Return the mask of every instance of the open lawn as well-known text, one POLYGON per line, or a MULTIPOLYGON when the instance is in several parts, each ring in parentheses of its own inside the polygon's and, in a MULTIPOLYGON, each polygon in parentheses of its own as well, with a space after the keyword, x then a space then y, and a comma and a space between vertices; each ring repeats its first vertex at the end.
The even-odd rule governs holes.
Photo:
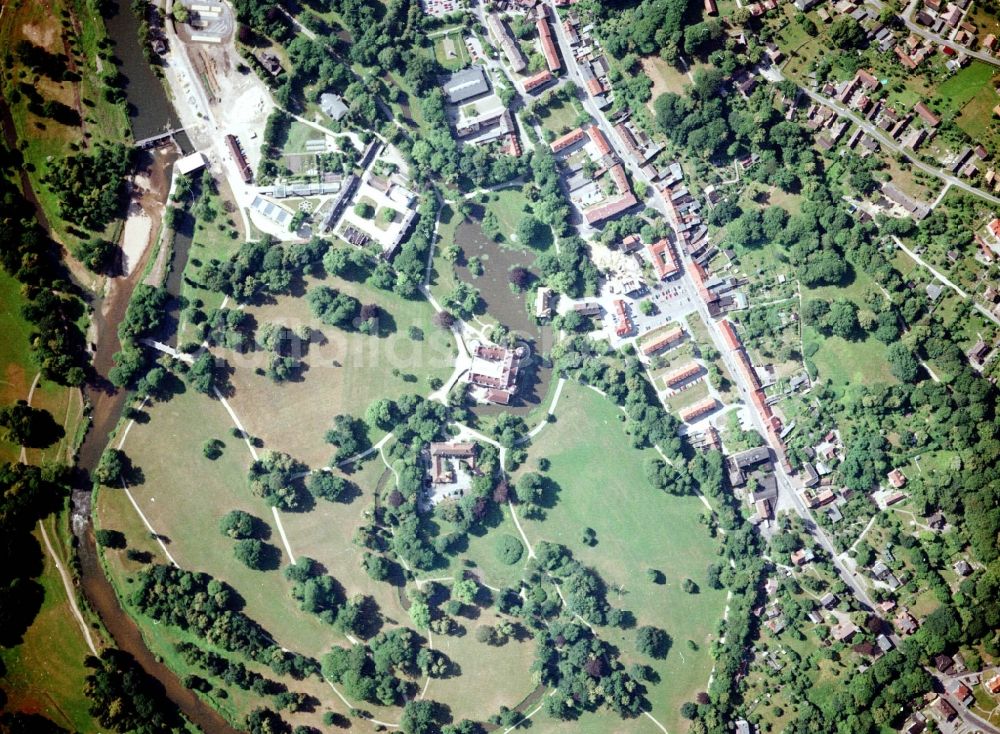
MULTIPOLYGON (((891 373, 886 357, 887 345, 870 336, 862 340, 849 341, 837 336, 822 336, 810 325, 806 325, 803 331, 804 344, 818 343, 821 348, 810 358, 817 368, 820 379, 829 379, 835 391, 841 391, 849 385, 870 385, 877 382, 893 384, 898 381, 891 373)), ((871 277, 856 268, 852 273, 852 281, 841 286, 828 286, 803 290, 802 298, 804 302, 811 299, 824 299, 830 301, 837 299, 846 299, 855 303, 859 309, 866 309, 865 294, 870 290, 877 287, 871 277)))
POLYGON ((511 235, 515 233, 518 225, 523 218, 532 211, 530 203, 520 187, 511 187, 489 193, 489 201, 485 205, 486 210, 496 216, 505 242, 513 242, 511 235))
MULTIPOLYGON (((50 555, 43 550, 44 564, 42 574, 37 580, 44 590, 44 601, 39 612, 20 645, 3 650, 1 656, 6 672, 0 682, 6 695, 6 710, 39 712, 59 725, 73 731, 97 731, 99 727, 88 713, 89 700, 83 695, 84 679, 88 672, 82 662, 90 653, 77 622, 72 614, 62 581, 50 555)), ((49 538, 65 564, 72 553, 64 540, 68 533, 68 511, 44 520, 49 538)), ((36 530, 35 534, 40 547, 44 548, 40 532, 36 530)))
MULTIPOLYGON (((191 243, 181 285, 181 297, 190 303, 200 302, 202 310, 207 312, 222 305, 223 295, 217 291, 199 287, 202 269, 214 260, 225 261, 240 248, 241 239, 238 227, 241 219, 235 212, 230 214, 226 209, 232 197, 226 181, 216 181, 218 189, 203 192, 201 196, 209 202, 207 206, 203 204, 191 207, 195 213, 182 213, 179 228, 185 235, 174 235, 174 247, 178 247, 177 236, 191 236, 191 243)), ((181 344, 192 337, 190 323, 182 317, 178 335, 181 344)))
MULTIPOLYGON (((335 450, 323 438, 335 415, 345 413, 361 417, 371 402, 380 397, 394 398, 407 393, 428 394, 430 377, 445 380, 452 373, 454 348, 451 334, 432 324, 433 308, 424 300, 410 301, 366 285, 329 278, 323 283, 355 297, 365 304, 375 303, 381 308, 380 336, 349 332, 322 324, 313 316, 304 297, 282 296, 272 304, 246 308, 259 325, 275 321, 294 329, 307 323, 315 332, 303 361, 307 367, 299 380, 277 384, 254 370, 266 367, 270 356, 263 351, 244 355, 225 352, 234 370, 232 405, 251 434, 263 439, 267 448, 285 451, 314 468, 328 464, 335 450), (424 336, 420 341, 409 338, 408 328, 417 326, 424 336)), ((306 290, 321 284, 318 280, 308 279, 306 290)))
POLYGON ((956 120, 957 125, 971 137, 974 141, 982 143, 995 154, 998 150, 996 140, 996 132, 998 128, 992 109, 1000 102, 1000 98, 994 89, 993 83, 984 83, 975 93, 962 108, 956 120))
MULTIPOLYGON (((27 301, 21 296, 21 284, 4 271, 0 271, 0 335, 0 363, 3 367, 3 374, 0 380, 0 405, 8 405, 27 398, 38 369, 30 355, 30 337, 33 326, 21 316, 21 308, 27 301)), ((43 450, 27 450, 26 457, 29 461, 40 464, 43 460, 69 463, 78 441, 78 430, 84 418, 82 396, 78 389, 67 388, 50 381, 39 378, 32 399, 32 406, 50 411, 55 422, 63 426, 66 435, 55 444, 43 450)), ((20 454, 20 447, 0 439, 0 461, 18 461, 20 454)))
MULTIPOLYGON (((596 569, 607 585, 610 604, 634 612, 638 626, 653 625, 666 629, 674 643, 665 661, 647 660, 635 652, 634 632, 601 627, 599 634, 621 648, 624 662, 652 663, 664 682, 648 691, 653 715, 671 731, 684 729, 678 707, 705 688, 713 664, 708 651, 725 604, 725 592, 710 589, 705 581, 707 565, 717 561, 716 545, 698 519, 706 509, 695 496, 673 497, 652 488, 644 476, 643 463, 658 456, 654 450, 634 450, 625 434, 619 408, 595 392, 574 383, 565 384, 554 423, 543 430, 533 441, 526 467, 534 470, 536 458, 545 457, 552 463, 547 474, 560 488, 543 520, 520 520, 533 545, 543 540, 565 544, 581 562, 596 569), (579 540, 585 526, 596 530, 597 545, 590 547, 579 540), (647 580, 646 569, 655 567, 667 576, 662 586, 647 580), (683 578, 690 578, 700 586, 700 594, 687 594, 680 589, 683 578), (693 640, 699 649, 692 650, 686 641, 693 640)), ((593 731, 618 731, 623 722, 603 714, 599 717, 587 716, 575 726, 594 727, 593 731)), ((628 730, 646 731, 646 720, 637 728, 625 725, 628 730)))
MULTIPOLYGON (((646 56, 641 59, 641 68, 652 81, 651 96, 647 105, 652 112, 654 102, 657 97, 667 92, 678 94, 684 94, 685 87, 693 84, 691 78, 682 70, 668 63, 658 56, 646 56)), ((690 70, 692 74, 700 66, 696 63, 690 70)))
POLYGON ((961 109, 968 102, 982 89, 990 86, 990 81, 993 76, 993 67, 983 62, 974 61, 970 64, 939 85, 933 98, 941 104, 940 109, 951 110, 961 109))
POLYGON ((464 41, 462 29, 456 28, 451 32, 435 37, 433 41, 434 47, 434 57, 445 69, 456 70, 465 66, 471 61, 464 41))
POLYGON ((574 103, 570 103, 558 98, 553 103, 539 108, 537 114, 543 128, 551 131, 557 136, 566 133, 574 127, 581 112, 574 103))
MULTIPOLYGON (((182 568, 204 571, 236 587, 245 598, 247 614, 256 619, 286 647, 312 652, 337 638, 334 632, 314 617, 302 615, 295 625, 287 625, 288 616, 297 614, 297 607, 279 573, 250 570, 233 556, 233 541, 221 534, 217 526, 222 516, 232 509, 242 509, 264 520, 272 530, 269 541, 281 552, 281 566, 288 563, 269 507, 259 498, 252 495, 247 484, 247 472, 252 459, 244 442, 231 436, 231 418, 219 402, 190 390, 149 409, 150 422, 133 424, 123 448, 142 473, 144 480, 130 488, 134 498, 156 532, 168 538, 167 548, 182 568), (222 456, 213 461, 203 457, 203 443, 215 437, 226 443, 222 456)), ((122 490, 106 489, 101 491, 102 526, 115 528, 122 514, 136 514, 122 490), (119 502, 108 502, 114 495, 119 502)), ((124 565, 135 571, 135 565, 125 559, 124 565)))
MULTIPOLYGON (((258 621, 285 647, 318 657, 334 645, 345 643, 343 636, 317 618, 300 611, 289 593, 289 585, 277 570, 255 571, 245 568, 232 555, 233 542, 218 532, 218 518, 231 509, 243 509, 266 521, 271 529, 270 542, 280 550, 282 567, 289 562, 268 507, 246 489, 245 473, 250 459, 244 443, 228 436, 229 418, 221 404, 188 391, 150 409, 151 421, 131 426, 124 448, 142 472, 145 480, 131 488, 136 501, 158 533, 164 536, 171 554, 183 568, 202 570, 236 588, 244 599, 246 613, 258 621), (200 455, 204 440, 222 436, 227 445, 221 458, 211 462, 200 455), (198 482, 189 481, 192 468, 197 472, 198 482)), ((409 622, 395 588, 370 580, 361 565, 361 551, 352 540, 373 506, 375 489, 386 468, 377 457, 361 466, 350 478, 362 491, 349 502, 332 504, 321 499, 309 513, 282 513, 283 524, 296 557, 307 556, 318 560, 339 583, 347 599, 361 593, 372 597, 378 605, 386 628, 409 622)), ((487 649, 472 635, 476 626, 496 622, 492 611, 483 610, 477 619, 459 619, 467 634, 445 638, 435 637, 435 647, 444 651, 463 674, 432 682, 433 697, 448 704, 456 717, 486 718, 502 705, 514 706, 535 687, 528 673, 534 649, 530 640, 487 649)), ((101 489, 98 526, 125 531, 131 546, 151 552, 162 562, 166 560, 121 490, 101 489)), ((149 643, 181 674, 189 672, 170 647, 183 636, 175 630, 147 627, 149 643)), ((140 568, 120 551, 106 551, 107 566, 119 587, 127 589, 127 576, 140 568)), ((491 544, 500 536, 494 533, 474 541, 468 553, 483 557, 484 568, 494 564, 495 552, 491 544)), ((234 698, 218 702, 226 715, 238 720, 255 702, 237 692, 234 698)), ((305 688, 328 704, 331 692, 312 682, 292 685, 294 690, 305 688)), ((396 720, 399 711, 366 705, 379 719, 396 720)), ((501 532, 517 533, 508 521, 501 532)), ((508 581, 490 578, 491 584, 508 581)))
POLYGON ((806 341, 817 341, 822 345, 812 358, 818 371, 819 378, 829 380, 836 391, 841 391, 850 385, 870 385, 877 382, 893 384, 898 381, 891 374, 886 357, 886 346, 872 337, 862 341, 847 341, 838 336, 822 337, 811 328, 806 327, 806 341))

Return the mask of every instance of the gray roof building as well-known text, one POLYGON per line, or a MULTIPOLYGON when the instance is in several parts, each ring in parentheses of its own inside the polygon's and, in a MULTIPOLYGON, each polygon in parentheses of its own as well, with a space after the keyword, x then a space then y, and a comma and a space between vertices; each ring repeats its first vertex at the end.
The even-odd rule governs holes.
POLYGON ((320 106, 325 114, 335 121, 342 119, 348 113, 348 108, 344 103, 340 96, 332 93, 325 93, 320 96, 320 106))
POLYGON ((452 74, 444 84, 443 89, 448 100, 452 104, 458 104, 466 100, 488 93, 490 88, 484 69, 480 66, 472 66, 452 74))

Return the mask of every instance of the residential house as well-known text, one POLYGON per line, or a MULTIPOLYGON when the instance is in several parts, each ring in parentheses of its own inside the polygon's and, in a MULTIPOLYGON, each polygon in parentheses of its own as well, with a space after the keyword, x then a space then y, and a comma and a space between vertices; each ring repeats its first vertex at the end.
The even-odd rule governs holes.
POLYGON ((858 626, 849 620, 841 621, 831 629, 831 637, 836 642, 849 642, 859 630, 858 626))
POLYGON ((906 485, 906 478, 899 468, 894 468, 887 476, 889 484, 895 488, 900 489, 906 485))
POLYGON ((929 127, 937 127, 940 123, 940 118, 934 114, 926 104, 922 100, 914 106, 914 111, 929 127))
POLYGON ((943 697, 939 697, 933 705, 940 716, 946 721, 950 722, 957 717, 957 712, 953 706, 943 697))

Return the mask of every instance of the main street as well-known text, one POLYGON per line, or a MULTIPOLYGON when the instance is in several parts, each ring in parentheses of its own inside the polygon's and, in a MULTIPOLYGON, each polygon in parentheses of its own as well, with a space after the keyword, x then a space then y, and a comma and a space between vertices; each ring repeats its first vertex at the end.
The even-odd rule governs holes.
MULTIPOLYGON (((616 153, 636 180, 643 181, 652 195, 645 203, 667 217, 668 208, 661 192, 645 174, 631 156, 622 149, 617 136, 602 110, 598 109, 586 91, 578 65, 562 24, 555 21, 556 37, 571 80, 577 84, 584 96, 583 107, 598 124, 616 153)), ((776 469, 781 493, 785 499, 805 521, 810 533, 829 556, 845 582, 859 600, 873 610, 874 604, 861 583, 840 558, 831 540, 816 522, 802 499, 796 483, 778 462, 776 469)), ((722 357, 746 404, 751 405, 749 398, 751 389, 724 340, 718 323, 708 312, 707 305, 703 302, 691 277, 692 258, 679 247, 684 269, 679 281, 686 296, 697 305, 703 321, 707 326, 715 348, 722 357)), ((777 447, 771 445, 761 416, 752 407, 749 411, 756 429, 769 445, 770 449, 778 455, 777 447)), ((546 0, 554 17, 558 18, 554 0, 546 0)))

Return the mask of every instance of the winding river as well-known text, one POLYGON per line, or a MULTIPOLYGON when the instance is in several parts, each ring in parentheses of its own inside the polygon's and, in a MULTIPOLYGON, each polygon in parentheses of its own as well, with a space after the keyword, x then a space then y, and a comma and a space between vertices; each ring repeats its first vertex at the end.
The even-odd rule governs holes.
MULTIPOLYGON (((91 521, 91 488, 88 476, 96 467, 114 429, 120 419, 127 395, 126 391, 116 390, 106 378, 119 347, 117 328, 124 315, 134 288, 142 279, 151 247, 129 277, 117 278, 105 296, 95 299, 92 319, 97 336, 93 363, 99 378, 85 390, 92 409, 92 425, 79 451, 77 481, 73 494, 73 529, 76 537, 83 592, 90 606, 98 615, 117 647, 130 653, 148 674, 159 682, 168 698, 187 718, 205 732, 236 734, 236 730, 219 714, 183 684, 148 648, 137 625, 121 608, 113 587, 104 574, 96 547, 91 521)), ((139 19, 122 3, 105 21, 123 72, 128 80, 126 92, 134 138, 141 139, 168 128, 179 127, 176 115, 163 87, 146 62, 139 40, 139 19)), ((162 200, 166 200, 173 157, 167 157, 164 163, 154 166, 151 184, 162 200)), ((187 253, 179 253, 175 267, 182 267, 187 253)), ((191 148, 183 133, 178 141, 182 148, 191 148)))

